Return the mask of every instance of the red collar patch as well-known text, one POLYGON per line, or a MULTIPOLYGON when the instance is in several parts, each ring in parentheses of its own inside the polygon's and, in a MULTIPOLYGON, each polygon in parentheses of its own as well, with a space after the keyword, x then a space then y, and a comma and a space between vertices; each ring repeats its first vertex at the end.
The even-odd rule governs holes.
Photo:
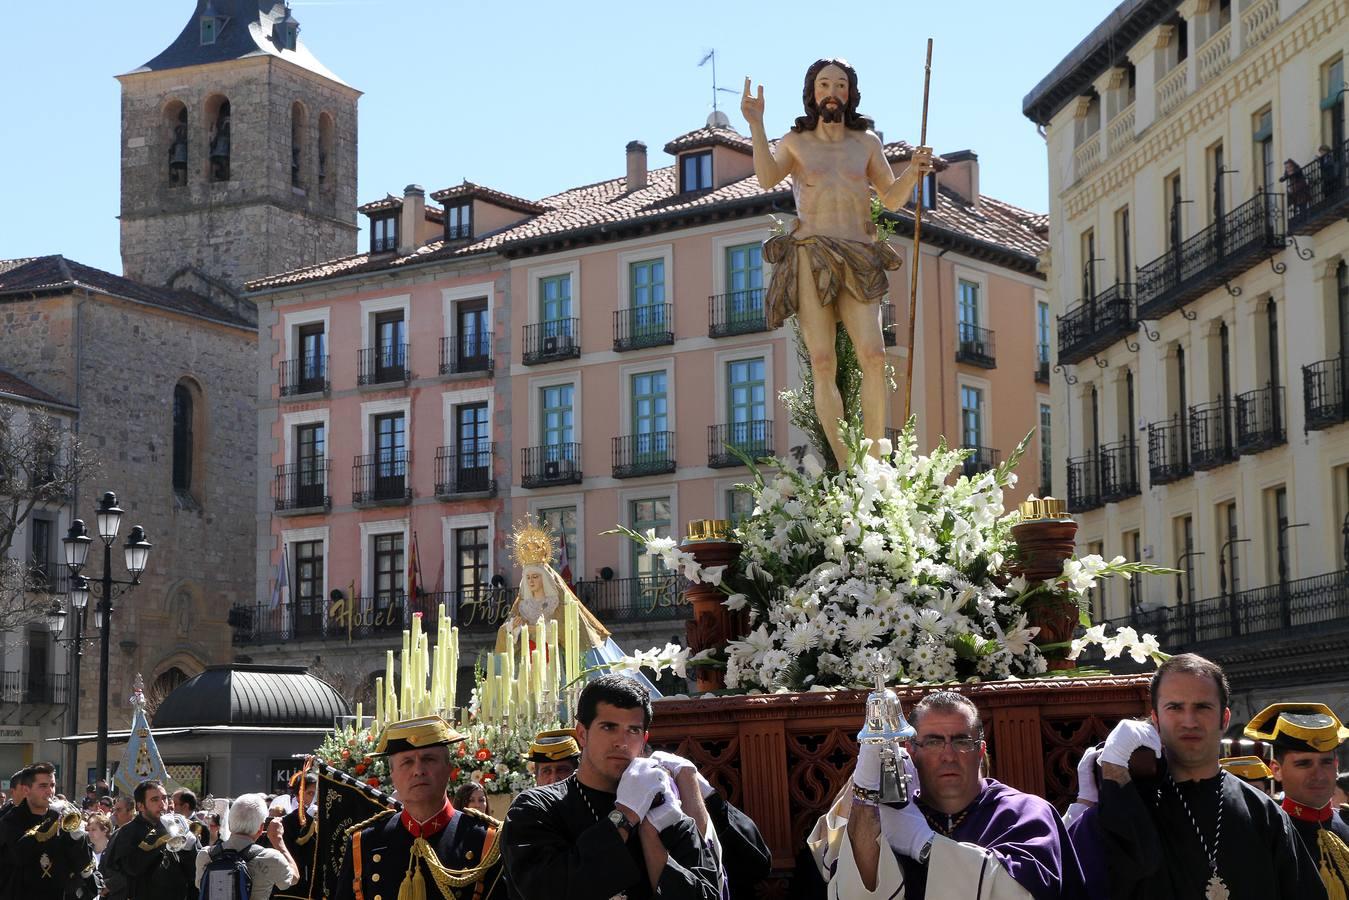
POLYGON ((1329 820, 1333 814, 1332 803, 1327 803, 1323 808, 1315 809, 1286 797, 1282 801, 1282 808, 1291 818, 1309 822, 1323 823, 1329 820))
POLYGON ((429 819, 419 823, 405 810, 401 811, 400 818, 402 826, 414 837, 428 838, 444 829, 448 824, 454 814, 455 810, 451 802, 447 799, 442 809, 435 815, 429 819))

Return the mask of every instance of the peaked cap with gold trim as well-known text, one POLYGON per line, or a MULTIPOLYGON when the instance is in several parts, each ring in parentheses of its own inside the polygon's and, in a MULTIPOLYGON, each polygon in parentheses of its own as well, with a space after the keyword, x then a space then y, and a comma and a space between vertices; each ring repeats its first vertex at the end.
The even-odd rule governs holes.
POLYGON ((1258 781, 1270 779, 1274 776, 1264 760, 1257 756, 1238 756, 1220 759, 1219 764, 1224 770, 1237 777, 1247 781, 1258 781))
POLYGON ((580 749, 575 739, 574 730, 566 728, 539 731, 529 749, 528 760, 538 763, 555 762, 580 757, 580 749))
POLYGON ((1253 739, 1270 741, 1276 749, 1300 752, 1332 752, 1349 738, 1349 731, 1327 705, 1319 703, 1277 703, 1266 707, 1251 720, 1244 729, 1245 736, 1253 739))
POLYGON ((387 755, 410 750, 442 745, 450 745, 464 740, 465 736, 459 733, 440 717, 433 715, 389 723, 381 735, 374 752, 378 755, 387 755))

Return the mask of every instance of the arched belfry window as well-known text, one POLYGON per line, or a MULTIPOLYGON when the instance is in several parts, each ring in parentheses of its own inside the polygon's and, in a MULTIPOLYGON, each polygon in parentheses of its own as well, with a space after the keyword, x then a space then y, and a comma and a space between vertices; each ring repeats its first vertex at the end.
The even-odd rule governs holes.
POLYGON ((320 113, 318 121, 318 140, 317 181, 320 186, 326 186, 331 184, 329 176, 334 164, 333 150, 334 128, 333 116, 327 111, 320 113))
POLYGON ((186 184, 188 179, 188 152, 189 148, 188 115, 186 106, 180 101, 175 100, 166 105, 164 112, 164 127, 167 139, 166 161, 168 184, 178 186, 186 184))
POLYGON ((184 383, 180 383, 174 388, 173 407, 173 447, 172 468, 173 486, 175 490, 183 493, 190 492, 192 488, 194 463, 195 401, 192 390, 184 383))
POLYGON ((305 181, 304 162, 304 151, 307 129, 307 118, 305 108, 300 102, 296 101, 292 106, 291 113, 291 182, 294 187, 302 187, 305 181))
POLYGON ((208 175, 211 181, 222 182, 230 180, 231 138, 231 107, 228 99, 219 95, 214 95, 207 99, 205 110, 205 120, 209 129, 208 154, 208 175))

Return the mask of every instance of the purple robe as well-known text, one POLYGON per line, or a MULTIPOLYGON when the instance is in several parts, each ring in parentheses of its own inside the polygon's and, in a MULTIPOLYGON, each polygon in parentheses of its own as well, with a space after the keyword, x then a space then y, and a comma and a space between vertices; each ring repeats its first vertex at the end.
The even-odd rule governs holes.
POLYGON ((1110 900, 1110 894, 1106 860, 1098 820, 1098 806, 1091 806, 1084 811, 1066 827, 1082 869, 1086 888, 1086 896, 1091 900, 1110 900))
MULTIPOLYGON (((989 851, 1007 873, 1037 900, 1083 900, 1086 896, 1082 870, 1065 826, 1055 808, 1043 798, 1021 792, 989 778, 974 801, 961 813, 949 816, 923 808, 933 826, 959 821, 945 836, 957 842, 977 845, 989 851)), ((923 900, 926 894, 927 866, 901 855, 898 860, 903 865, 907 900, 923 900)))

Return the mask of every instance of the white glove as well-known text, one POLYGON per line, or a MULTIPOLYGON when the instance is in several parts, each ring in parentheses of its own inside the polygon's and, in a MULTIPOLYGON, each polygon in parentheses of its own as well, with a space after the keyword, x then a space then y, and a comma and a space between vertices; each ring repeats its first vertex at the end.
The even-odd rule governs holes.
POLYGON ((681 771, 688 770, 693 772, 703 798, 709 797, 715 790, 711 784, 702 775, 691 761, 687 759, 668 752, 658 750, 653 752, 649 758, 652 761, 657 763, 670 775, 672 779, 677 777, 681 771))
POLYGON ((1159 759, 1163 753, 1159 734, 1150 721, 1126 719, 1119 722, 1107 737, 1104 748, 1098 758, 1098 765, 1107 763, 1127 767, 1131 755, 1138 749, 1144 747, 1150 748, 1159 759))
POLYGON ((655 800, 645 818, 658 832, 663 830, 675 824, 685 816, 679 801, 677 789, 668 773, 660 770, 665 779, 665 786, 655 800))
POLYGON ((881 774, 881 745, 873 743, 863 743, 859 744, 859 754, 852 777, 854 786, 866 790, 878 790, 880 786, 881 774))
POLYGON ((890 847, 896 852, 915 860, 919 858, 922 848, 934 838, 935 833, 916 804, 911 802, 899 808, 883 805, 879 807, 882 833, 890 847))
POLYGON ((1092 803, 1099 803, 1099 791, 1095 779, 1097 767, 1097 759, 1102 752, 1100 748, 1090 747, 1083 755, 1077 766, 1077 777, 1078 781, 1077 800, 1092 803))
POLYGON ((632 810, 639 820, 646 817, 657 794, 661 793, 669 783, 669 776, 660 765, 646 758, 633 758, 621 778, 617 792, 616 802, 632 810))

